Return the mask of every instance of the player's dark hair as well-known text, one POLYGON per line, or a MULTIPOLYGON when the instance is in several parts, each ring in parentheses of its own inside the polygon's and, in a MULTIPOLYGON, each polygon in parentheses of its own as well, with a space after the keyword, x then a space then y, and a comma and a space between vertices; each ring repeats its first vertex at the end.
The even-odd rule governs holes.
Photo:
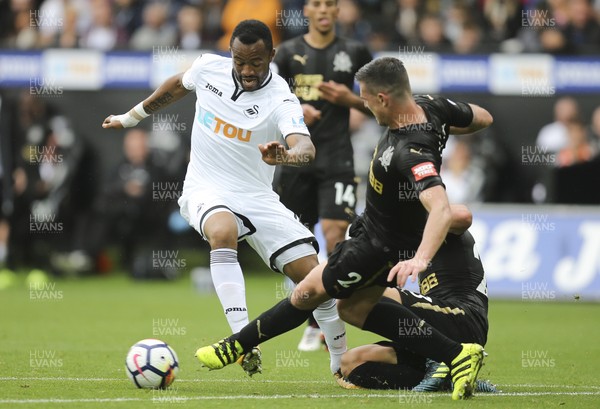
POLYGON ((271 31, 266 24, 258 20, 250 19, 252 20, 245 20, 241 22, 235 27, 230 40, 230 47, 236 38, 242 43, 246 45, 253 44, 262 39, 266 49, 270 52, 273 48, 273 43, 271 31))
POLYGON ((363 83, 370 93, 375 94, 382 92, 389 93, 399 97, 406 95, 410 95, 412 93, 407 72, 402 61, 393 57, 381 57, 370 62, 359 69, 355 76, 356 81, 363 83))

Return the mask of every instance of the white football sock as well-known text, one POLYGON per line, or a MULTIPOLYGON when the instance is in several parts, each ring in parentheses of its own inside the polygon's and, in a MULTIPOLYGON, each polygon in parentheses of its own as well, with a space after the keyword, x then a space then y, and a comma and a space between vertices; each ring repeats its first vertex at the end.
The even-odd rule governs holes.
POLYGON ((223 308, 226 317, 233 333, 238 333, 249 321, 245 293, 245 283, 243 274, 237 258, 237 251, 232 249, 224 248, 210 251, 210 270, 214 286, 223 308))
POLYGON ((323 303, 312 312, 323 333, 330 353, 330 367, 333 374, 341 367, 341 356, 347 351, 347 344, 345 326, 344 322, 340 319, 337 310, 336 300, 332 299, 323 303))

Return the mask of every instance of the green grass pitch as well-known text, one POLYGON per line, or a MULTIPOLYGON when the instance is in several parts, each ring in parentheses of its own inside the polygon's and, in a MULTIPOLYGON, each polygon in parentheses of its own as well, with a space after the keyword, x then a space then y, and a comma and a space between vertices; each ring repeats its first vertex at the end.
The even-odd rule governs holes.
MULTIPOLYGON (((53 281, 32 291, 21 277, 16 284, 0 292, 0 408, 144 408, 161 407, 184 408, 319 408, 350 407, 388 408, 392 407, 541 408, 600 408, 600 382, 595 368, 600 364, 600 305, 578 301, 552 302, 492 301, 490 307, 490 333, 487 348, 489 355, 479 376, 498 384, 503 393, 495 395, 478 394, 475 398, 464 402, 451 402, 449 394, 417 394, 395 391, 343 390, 335 384, 329 372, 327 352, 298 353, 296 349, 302 328, 263 344, 263 374, 249 379, 237 365, 210 372, 200 366, 193 356, 197 347, 217 340, 230 332, 216 295, 201 295, 193 289, 188 276, 175 282, 135 282, 124 276, 115 276, 53 281), (178 377, 170 389, 163 391, 139 390, 126 378, 123 361, 129 347, 142 338, 159 338, 169 343, 179 355, 181 369, 178 377)), ((247 278, 247 293, 251 317, 271 306, 282 293, 282 279, 276 274, 249 274, 247 278)), ((350 347, 378 340, 376 336, 351 328, 348 333, 350 347)))

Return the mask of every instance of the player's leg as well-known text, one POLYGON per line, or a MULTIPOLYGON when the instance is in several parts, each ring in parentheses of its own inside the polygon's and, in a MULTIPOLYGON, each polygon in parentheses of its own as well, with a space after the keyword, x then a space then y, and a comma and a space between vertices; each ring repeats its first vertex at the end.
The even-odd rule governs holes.
POLYGON ((323 269, 323 265, 318 265, 309 274, 294 290, 290 298, 284 299, 249 323, 240 332, 222 340, 215 344, 199 348, 196 352, 196 356, 203 365, 211 369, 219 369, 236 361, 238 357, 250 351, 254 346, 293 329, 301 325, 312 311, 330 298, 326 293, 320 294, 320 290, 315 283, 320 283, 323 269))
MULTIPOLYGON (((384 293, 384 297, 405 305, 417 315, 449 337, 460 342, 474 342, 484 346, 487 332, 487 326, 482 326, 479 319, 473 316, 473 310, 466 306, 462 309, 455 302, 438 300, 407 291, 394 288, 387 288, 384 293), (448 312, 454 310, 456 314, 448 312)), ((405 382, 403 387, 413 387, 413 392, 430 392, 451 390, 450 371, 446 364, 422 358, 420 365, 415 365, 410 362, 408 364, 419 370, 422 375, 412 386, 405 382), (419 368, 423 366, 423 362, 425 362, 424 370, 419 368)), ((394 379, 407 380, 400 375, 407 372, 403 369, 396 371, 388 371, 374 363, 387 363, 391 362, 385 353, 369 355, 365 360, 374 361, 361 368, 368 380, 380 380, 382 385, 394 385, 394 379)), ((363 346, 349 350, 344 356, 342 362, 342 369, 350 384, 367 388, 377 389, 377 381, 370 387, 354 376, 349 376, 349 370, 360 361, 363 346)), ((497 387, 489 381, 477 379, 475 386, 475 392, 493 393, 497 392, 497 387)), ((398 357, 402 357, 403 362, 407 360, 407 353, 396 348, 397 344, 390 344, 394 347, 398 357)), ((396 389, 395 385, 387 388, 396 389)), ((360 371, 353 375, 360 374, 360 371)))
MULTIPOLYGON (((318 220, 318 185, 314 175, 315 169, 311 165, 307 168, 294 168, 282 166, 277 168, 273 186, 275 191, 278 193, 281 202, 299 218, 300 222, 312 231, 318 220)), ((309 315, 308 324, 298 345, 299 351, 315 351, 322 348, 322 333, 316 320, 313 315, 309 315)))
POLYGON ((422 379, 424 372, 424 358, 410 353, 402 349, 396 344, 386 341, 382 341, 375 344, 365 345, 351 349, 343 356, 342 363, 343 382, 337 382, 340 386, 346 389, 362 388, 371 389, 402 389, 411 388, 422 379))
POLYGON ((245 283, 243 273, 237 257, 238 226, 235 215, 226 209, 222 211, 208 215, 201 227, 204 236, 211 246, 210 259, 210 270, 215 289, 223 308, 226 317, 232 331, 236 332, 248 323, 248 315, 245 292, 245 283))
POLYGON ((472 394, 476 380, 483 358, 483 348, 478 344, 461 344, 448 338, 405 306, 385 298, 378 302, 368 311, 369 304, 373 302, 373 294, 361 292, 356 293, 351 297, 338 303, 338 309, 342 318, 347 322, 358 327, 378 334, 399 343, 403 347, 419 355, 430 358, 435 361, 447 363, 451 370, 451 374, 454 384, 453 399, 460 399, 468 397, 472 394), (371 298, 358 303, 353 298, 371 298))
POLYGON ((356 183, 354 173, 352 169, 348 169, 346 172, 335 175, 330 175, 325 171, 319 183, 318 198, 318 213, 321 226, 326 243, 327 254, 331 254, 337 244, 345 239, 346 232, 350 223, 352 222, 355 216, 356 202, 356 183))
MULTIPOLYGON (((336 301, 328 296, 322 282, 321 275, 313 274, 305 277, 308 265, 306 261, 302 259, 298 259, 289 263, 285 267, 284 272, 291 278, 297 280, 304 275, 304 279, 296 286, 295 290, 296 298, 292 298, 292 304, 302 308, 306 308, 310 309, 314 307, 314 300, 324 300, 314 310, 312 314, 323 333, 330 355, 330 369, 334 374, 339 371, 341 364, 341 358, 347 349, 347 342, 345 324, 339 317, 336 306, 336 301), (310 300, 310 304, 304 305, 305 299, 310 300)), ((322 270, 323 266, 317 266, 317 268, 322 270)))
POLYGON ((349 221, 345 220, 325 219, 321 219, 320 223, 326 243, 327 249, 327 253, 330 254, 334 249, 336 244, 344 240, 346 232, 350 223, 349 221))
POLYGON ((237 256, 238 238, 249 230, 240 221, 232 209, 235 205, 234 199, 230 197, 222 197, 212 190, 206 189, 200 189, 192 191, 185 191, 179 200, 181 215, 203 238, 209 242, 211 248, 210 257, 210 267, 213 283, 227 319, 232 331, 237 331, 248 323, 248 314, 246 302, 244 277, 237 256))
MULTIPOLYGON (((252 234, 247 237, 248 242, 268 265, 276 271, 284 271, 295 281, 303 280, 294 290, 290 298, 286 298, 243 328, 239 333, 213 346, 201 348, 197 351, 197 357, 206 366, 217 369, 229 364, 231 359, 247 352, 254 346, 273 337, 297 327, 318 307, 330 298, 323 289, 321 282, 322 266, 317 266, 308 274, 309 269, 317 263, 316 252, 310 243, 314 242, 314 238, 308 229, 298 222, 293 213, 284 207, 274 194, 258 198, 246 206, 246 211, 255 228, 252 234)), ((327 307, 328 312, 336 308, 327 307)))

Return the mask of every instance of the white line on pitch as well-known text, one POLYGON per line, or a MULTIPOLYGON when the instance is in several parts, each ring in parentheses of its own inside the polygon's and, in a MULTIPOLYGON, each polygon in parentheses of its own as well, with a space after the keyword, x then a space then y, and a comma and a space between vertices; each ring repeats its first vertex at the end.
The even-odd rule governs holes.
MULTIPOLYGON (((122 381, 126 381, 126 377, 120 378, 92 378, 70 377, 0 377, 0 381, 74 381, 78 382, 107 381, 117 382, 122 381)), ((531 384, 496 384, 496 386, 501 387, 530 388, 551 388, 574 389, 600 389, 600 385, 575 385, 531 384)), ((249 379, 245 378, 236 380, 242 382, 294 384, 298 383, 307 384, 333 384, 335 380, 330 381, 324 380, 279 380, 257 379, 249 379)), ((177 383, 221 382, 230 382, 235 379, 184 379, 178 378, 177 383)))
MULTIPOLYGON (((412 394, 403 395, 393 394, 332 394, 328 395, 318 394, 291 394, 289 395, 236 395, 214 396, 202 396, 182 397, 170 395, 156 397, 151 399, 133 398, 91 398, 69 399, 60 398, 40 399, 1 399, 0 404, 28 404, 69 403, 111 403, 140 401, 153 402, 166 402, 177 401, 181 402, 205 400, 262 400, 285 399, 347 399, 360 398, 358 399, 371 398, 397 399, 400 397, 407 397, 414 398, 418 395, 412 394)), ((593 392, 520 392, 491 394, 479 395, 487 397, 520 397, 543 396, 571 396, 594 395, 600 395, 599 391, 593 392)), ((448 398, 448 394, 427 394, 426 397, 448 398)))
MULTIPOLYGON (((126 377, 120 378, 89 378, 67 377, 58 376, 54 377, 49 376, 47 377, 37 376, 27 377, 7 376, 5 377, 0 377, 0 381, 52 381, 59 382, 63 381, 76 382, 117 382, 126 381, 126 377)), ((531 388, 584 389, 600 389, 600 385, 552 385, 536 384, 521 383, 517 384, 494 384, 501 388, 531 388)), ((306 384, 310 383, 315 384, 332 384, 335 382, 324 380, 320 381, 310 380, 288 380, 266 379, 244 379, 237 379, 241 382, 297 384, 295 383, 306 384)), ((220 382, 231 382, 236 379, 182 379, 178 378, 176 383, 220 382)))

